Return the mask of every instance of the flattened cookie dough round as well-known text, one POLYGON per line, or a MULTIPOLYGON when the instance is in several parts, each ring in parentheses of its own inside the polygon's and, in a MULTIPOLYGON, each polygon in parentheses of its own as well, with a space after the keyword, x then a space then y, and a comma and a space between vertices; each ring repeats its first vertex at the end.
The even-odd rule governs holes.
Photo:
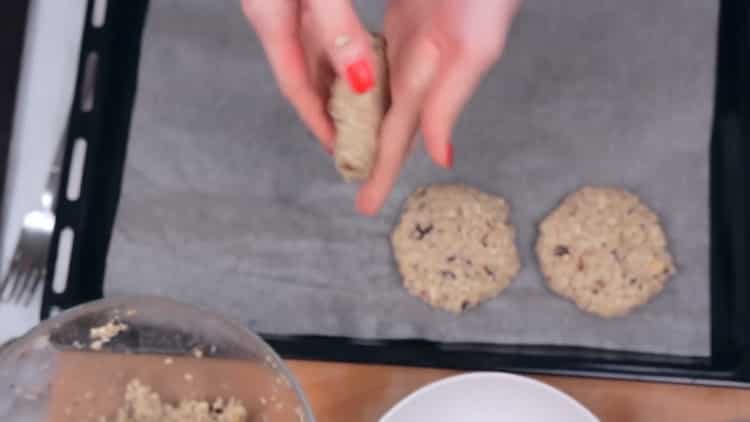
POLYGON ((546 217, 540 225, 536 250, 541 268, 550 289, 562 296, 573 301, 582 310, 604 317, 621 316, 644 304, 661 291, 675 269, 658 216, 632 194, 620 189, 603 187, 585 187, 566 197, 559 207, 546 217))
POLYGON ((509 207, 503 198, 492 196, 463 185, 434 185, 416 190, 408 199, 399 222, 392 235, 392 243, 395 256, 404 284, 409 293, 420 298, 433 307, 456 313, 464 311, 500 294, 509 284, 521 267, 515 243, 515 230, 509 223, 509 207))

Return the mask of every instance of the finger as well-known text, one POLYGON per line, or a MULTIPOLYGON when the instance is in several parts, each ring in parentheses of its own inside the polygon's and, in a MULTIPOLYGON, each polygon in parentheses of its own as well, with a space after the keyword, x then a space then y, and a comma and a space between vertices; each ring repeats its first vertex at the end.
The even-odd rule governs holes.
POLYGON ((442 50, 445 54, 441 59, 441 69, 428 95, 422 117, 421 127, 425 140, 427 150, 433 161, 444 167, 451 167, 453 158, 452 132, 461 112, 477 88, 484 74, 499 58, 504 48, 512 20, 519 7, 520 0, 509 0, 490 2, 483 8, 466 8, 461 0, 450 0, 441 11, 440 20, 451 21, 460 9, 467 10, 466 22, 472 23, 446 39, 439 34, 432 34, 442 41, 442 50))
POLYGON ((320 141, 328 152, 332 151, 334 139, 333 125, 326 110, 325 103, 308 71, 299 31, 299 12, 297 2, 282 0, 272 2, 264 1, 244 0, 243 9, 256 30, 265 51, 282 94, 287 98, 303 121, 320 141))
POLYGON ((303 3, 311 16, 317 30, 320 41, 324 47, 333 67, 338 75, 346 80, 353 91, 357 93, 363 93, 371 90, 376 81, 376 73, 375 58, 372 46, 372 39, 370 33, 365 30, 349 0, 304 0, 303 3))
POLYGON ((481 63, 468 60, 457 61, 449 64, 444 60, 446 66, 441 69, 435 79, 426 98, 421 119, 421 128, 428 153, 435 163, 445 168, 450 168, 453 164, 452 132, 462 110, 475 91, 486 69, 481 63))
POLYGON ((435 72, 438 55, 437 50, 430 44, 420 42, 405 50, 395 58, 396 65, 391 66, 392 72, 391 91, 399 94, 393 96, 393 102, 382 124, 379 138, 377 158, 370 178, 359 191, 356 205, 358 210, 365 215, 374 215, 381 209, 397 178, 408 152, 418 124, 422 105, 435 72))

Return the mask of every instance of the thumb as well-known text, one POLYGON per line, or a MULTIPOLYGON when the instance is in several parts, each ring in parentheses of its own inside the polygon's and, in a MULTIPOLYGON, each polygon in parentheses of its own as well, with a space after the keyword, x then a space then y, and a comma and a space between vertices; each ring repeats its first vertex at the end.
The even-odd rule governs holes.
POLYGON ((364 93, 372 89, 376 80, 375 58, 372 46, 372 37, 364 28, 359 19, 349 0, 307 0, 302 3, 312 19, 313 24, 317 30, 318 36, 337 74, 347 82, 352 90, 357 93, 364 93))

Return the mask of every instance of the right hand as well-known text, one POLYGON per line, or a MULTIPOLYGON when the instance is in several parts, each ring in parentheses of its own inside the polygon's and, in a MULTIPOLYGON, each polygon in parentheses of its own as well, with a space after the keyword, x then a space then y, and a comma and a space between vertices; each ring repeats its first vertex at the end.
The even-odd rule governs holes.
POLYGON ((390 192, 413 143, 416 130, 420 129, 425 141, 426 150, 436 164, 449 169, 453 164, 452 132, 462 110, 473 94, 486 72, 501 56, 508 32, 521 0, 390 0, 385 22, 385 30, 392 97, 391 106, 381 126, 377 160, 369 181, 361 187, 357 200, 357 207, 363 214, 372 215, 379 211, 390 192))

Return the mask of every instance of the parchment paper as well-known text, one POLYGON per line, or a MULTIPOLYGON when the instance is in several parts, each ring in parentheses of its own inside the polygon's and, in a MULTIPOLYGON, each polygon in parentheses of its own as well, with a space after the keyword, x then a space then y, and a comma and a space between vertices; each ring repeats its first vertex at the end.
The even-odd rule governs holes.
MULTIPOLYGON (((108 262, 106 294, 153 293, 218 309, 262 332, 284 334, 320 334, 370 338, 421 338, 451 342, 563 344, 688 355, 709 355, 708 204, 708 145, 711 120, 718 2, 687 0, 620 0, 526 1, 511 33, 503 60, 493 69, 464 114, 455 134, 455 171, 438 170, 419 149, 410 161, 383 212, 373 219, 357 216, 352 205, 356 187, 342 183, 333 165, 280 96, 256 38, 243 19, 238 2, 160 1, 152 2, 147 25, 123 191, 108 262), (631 189, 662 216, 679 272, 660 296, 628 317, 608 321, 584 314, 546 289, 532 252, 537 223, 568 193, 583 184, 611 184, 631 189), (523 262, 522 271, 503 296, 459 317, 429 308, 402 289, 387 240, 406 196, 421 184, 461 181, 509 199, 523 262)), ((378 30, 384 1, 362 1, 357 4, 366 21, 378 30)))

